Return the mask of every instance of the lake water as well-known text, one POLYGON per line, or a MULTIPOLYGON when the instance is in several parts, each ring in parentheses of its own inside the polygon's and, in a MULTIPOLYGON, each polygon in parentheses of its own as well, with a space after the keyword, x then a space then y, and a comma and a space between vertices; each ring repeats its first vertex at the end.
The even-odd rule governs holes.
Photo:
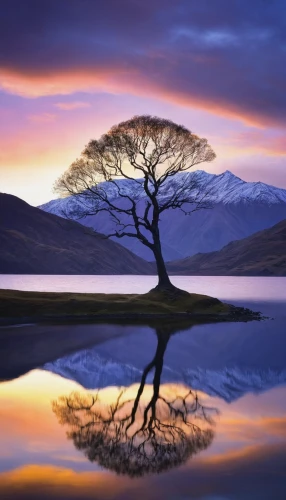
MULTIPOLYGON (((0 275, 0 288, 5 289, 11 289, 37 291, 45 291, 95 293, 145 293, 157 284, 157 280, 156 276, 138 276, 128 275, 113 276, 109 275, 105 276, 92 275, 88 276, 61 275, 61 276, 46 275, 42 276, 34 275, 0 275)), ((286 301, 286 278, 266 277, 224 277, 213 276, 209 277, 205 276, 172 276, 171 280, 177 286, 190 292, 207 294, 221 299, 234 300, 238 301, 243 300, 259 302, 267 301, 274 302, 286 301)))
MULTIPOLYGON (((267 315, 269 319, 259 322, 205 325, 162 323, 155 327, 151 325, 94 324, 78 325, 27 325, 0 329, 0 499, 117 499, 160 499, 247 500, 286 499, 286 278, 172 277, 173 282, 186 290, 209 294, 234 303, 251 306, 267 315)), ((0 276, 0 287, 26 290, 100 292, 145 292, 157 283, 155 277, 119 276, 0 276)))

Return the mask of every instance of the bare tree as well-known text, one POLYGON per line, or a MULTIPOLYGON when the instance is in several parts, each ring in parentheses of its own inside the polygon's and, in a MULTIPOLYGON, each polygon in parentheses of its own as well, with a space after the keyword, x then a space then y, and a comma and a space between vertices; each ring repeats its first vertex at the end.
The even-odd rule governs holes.
POLYGON ((172 177, 204 162, 210 162, 215 158, 215 154, 204 138, 199 138, 184 127, 167 120, 146 115, 134 117, 113 127, 98 140, 91 140, 84 150, 82 154, 56 182, 55 191, 63 196, 74 196, 77 200, 65 215, 77 219, 107 211, 115 223, 116 230, 107 236, 136 238, 153 252, 157 266, 158 280, 157 289, 174 291, 175 287, 171 284, 163 258, 160 238, 159 223, 162 213, 170 209, 180 209, 186 214, 210 206, 208 193, 202 192, 194 176, 184 175, 176 188, 165 189, 172 177), (123 178, 132 181, 133 192, 127 191, 119 180, 123 178), (113 195, 109 195, 112 187, 113 195))
POLYGON ((161 376, 165 351, 172 331, 157 329, 157 348, 153 359, 143 370, 136 396, 130 398, 126 389, 118 390, 118 394, 113 403, 106 405, 100 398, 100 390, 93 394, 75 392, 67 396, 62 396, 53 402, 53 410, 62 425, 68 425, 67 437, 72 440, 76 448, 84 452, 88 459, 119 474, 127 474, 131 476, 141 476, 148 473, 158 473, 182 464, 193 455, 206 448, 211 444, 214 434, 212 429, 213 415, 218 410, 201 404, 198 395, 189 388, 176 385, 172 387, 172 392, 160 387, 161 376), (151 396, 143 397, 147 376, 154 369, 153 384, 151 396))

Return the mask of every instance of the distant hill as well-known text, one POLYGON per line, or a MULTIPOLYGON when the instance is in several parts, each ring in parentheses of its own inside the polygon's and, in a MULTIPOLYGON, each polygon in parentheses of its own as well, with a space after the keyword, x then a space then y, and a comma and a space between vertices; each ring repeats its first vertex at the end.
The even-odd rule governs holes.
POLYGON ((231 242, 219 251, 208 253, 200 253, 188 258, 168 263, 167 267, 170 274, 175 275, 218 275, 251 276, 286 276, 286 220, 283 221, 268 229, 258 232, 251 236, 240 240, 231 242))
POLYGON ((14 196, 0 193, 0 273, 6 274, 152 274, 151 265, 119 244, 109 240, 90 229, 78 223, 61 218, 31 206, 22 200, 14 196))
MULTIPOLYGON (((191 177, 200 186, 199 191, 208 193, 213 206, 212 210, 200 210, 187 217, 179 209, 169 210, 162 214, 160 222, 160 230, 163 254, 166 261, 171 261, 194 255, 200 252, 210 252, 220 250, 229 242, 250 236, 256 232, 270 227, 286 218, 286 190, 259 182, 246 182, 228 171, 217 175, 198 170, 178 174, 168 180, 162 187, 159 202, 164 203, 172 193, 181 187, 187 178, 191 177)), ((105 211, 93 216, 88 216, 80 222, 106 235, 114 232, 114 221, 105 211)), ((140 200, 139 209, 143 213, 145 206, 145 194, 139 182, 123 179, 118 181, 122 193, 134 195, 137 191, 140 200)), ((134 238, 125 237, 120 239, 120 243, 136 254, 148 260, 153 261, 154 257, 151 251, 134 238)), ((52 201, 39 207, 48 212, 60 215, 69 207, 77 203, 77 199, 72 197, 52 201)), ((110 200, 115 200, 117 195, 117 189, 110 183, 104 188, 108 190, 110 200)), ((122 222, 129 223, 128 219, 122 215, 122 222)), ((121 200, 116 201, 117 206, 125 202, 121 200)))

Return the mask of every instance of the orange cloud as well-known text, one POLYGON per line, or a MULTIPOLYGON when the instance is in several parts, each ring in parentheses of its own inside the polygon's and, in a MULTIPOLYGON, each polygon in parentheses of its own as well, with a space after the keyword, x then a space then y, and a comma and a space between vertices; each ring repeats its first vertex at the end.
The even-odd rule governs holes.
POLYGON ((85 70, 75 71, 70 70, 45 74, 38 74, 34 73, 28 74, 24 74, 13 71, 0 70, 0 85, 2 89, 10 93, 30 98, 34 98, 42 96, 63 95, 68 95, 78 91, 84 91, 88 92, 101 91, 105 90, 111 92, 117 88, 116 82, 113 81, 114 73, 117 75, 117 79, 121 80, 122 76, 126 75, 126 71, 121 71, 120 68, 111 70, 99 69, 91 71, 85 70))
POLYGON ((188 91, 179 90, 175 84, 157 82, 149 76, 148 71, 144 73, 139 69, 132 67, 119 67, 73 70, 69 70, 47 74, 41 73, 26 74, 14 71, 0 69, 0 88, 10 93, 30 98, 34 98, 42 96, 63 95, 68 95, 78 92, 105 92, 118 94, 129 93, 134 96, 151 97, 170 102, 185 107, 194 107, 214 114, 224 118, 240 120, 245 124, 261 128, 276 123, 275 119, 267 116, 262 112, 256 112, 233 102, 223 97, 215 97, 211 95, 203 95, 197 90, 188 89, 188 91))

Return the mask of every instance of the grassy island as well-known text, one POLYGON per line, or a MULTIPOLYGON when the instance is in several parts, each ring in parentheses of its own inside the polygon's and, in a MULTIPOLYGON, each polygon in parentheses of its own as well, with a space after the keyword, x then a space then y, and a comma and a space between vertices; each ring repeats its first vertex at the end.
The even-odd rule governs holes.
POLYGON ((261 318, 260 313, 254 312, 247 309, 226 304, 215 298, 204 295, 194 294, 182 291, 178 294, 154 289, 145 294, 107 294, 38 292, 7 290, 0 290, 0 318, 2 323, 19 322, 24 322, 28 320, 41 321, 49 319, 57 320, 72 319, 76 320, 85 319, 104 319, 109 320, 118 319, 171 318, 200 318, 209 321, 247 321, 261 318))

